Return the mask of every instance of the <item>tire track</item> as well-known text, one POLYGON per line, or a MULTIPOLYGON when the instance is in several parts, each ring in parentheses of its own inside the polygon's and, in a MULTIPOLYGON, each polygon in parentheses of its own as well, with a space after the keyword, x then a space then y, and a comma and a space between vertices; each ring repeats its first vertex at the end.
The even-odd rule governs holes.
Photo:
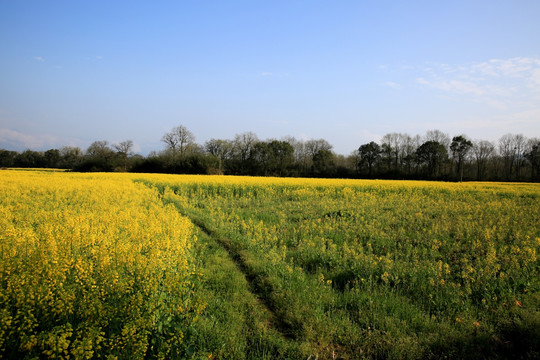
MULTIPOLYGON (((164 204, 169 203, 173 204, 179 213, 187 218, 204 233, 222 247, 236 266, 238 270, 245 278, 248 285, 248 290, 267 315, 268 313, 268 322, 272 328, 286 340, 294 341, 299 339, 300 332, 298 330, 302 328, 301 324, 295 324, 284 317, 277 308, 272 299, 273 288, 269 281, 262 274, 258 274, 254 269, 249 266, 239 250, 235 248, 231 240, 221 236, 214 230, 209 227, 198 215, 186 210, 174 200, 166 200, 162 197, 161 198, 164 204)), ((163 195, 165 187, 161 188, 150 182, 143 179, 133 180, 151 188, 157 189, 161 196, 163 195)))
POLYGON ((230 240, 221 236, 207 226, 203 221, 196 217, 183 214, 186 216, 203 232, 226 250, 229 256, 235 264, 239 272, 243 274, 247 282, 249 291, 269 316, 268 323, 286 339, 293 340, 298 340, 296 331, 294 326, 281 315, 272 300, 270 294, 274 291, 270 283, 262 276, 254 271, 246 262, 240 251, 235 248, 230 240))

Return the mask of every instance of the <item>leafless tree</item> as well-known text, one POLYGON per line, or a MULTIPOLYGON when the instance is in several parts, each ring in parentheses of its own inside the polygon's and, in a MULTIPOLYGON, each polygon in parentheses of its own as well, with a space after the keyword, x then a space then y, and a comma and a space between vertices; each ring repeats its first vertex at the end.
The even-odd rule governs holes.
POLYGON ((451 140, 448 134, 445 133, 439 130, 428 130, 424 138, 424 142, 429 141, 435 141, 445 146, 446 150, 449 151, 451 140))
POLYGON ((86 151, 86 155, 93 157, 110 157, 110 154, 114 152, 112 150, 109 146, 109 145, 108 141, 104 140, 102 141, 95 141, 88 147, 86 151))
POLYGON ((489 141, 483 140, 474 140, 473 145, 472 151, 476 162, 477 172, 477 180, 481 180, 485 177, 485 172, 488 160, 492 157, 495 151, 495 147, 493 143, 489 141))
POLYGON ((250 156, 254 146, 259 140, 256 134, 252 132, 246 132, 235 135, 234 144, 234 149, 235 155, 239 158, 241 162, 245 162, 250 156))
POLYGON ((327 141, 323 139, 312 139, 305 142, 305 145, 307 153, 313 158, 319 151, 324 150, 330 151, 332 149, 332 145, 327 141))
POLYGON ((299 140, 293 137, 289 136, 281 139, 287 142, 292 146, 294 150, 293 155, 296 162, 299 166, 302 171, 307 171, 312 165, 312 160, 313 156, 310 153, 307 146, 305 140, 299 140))
POLYGON ((499 152, 503 161, 506 180, 510 180, 515 172, 516 179, 519 179, 521 175, 521 169, 524 165, 526 160, 525 157, 527 139, 521 134, 514 135, 509 133, 502 136, 499 140, 499 152))
POLYGON ((172 153, 174 158, 178 153, 182 159, 188 151, 195 143, 195 137, 192 132, 188 130, 185 126, 181 125, 174 128, 169 132, 163 135, 161 141, 165 143, 167 147, 172 153))
POLYGON ((515 167, 515 171, 516 179, 521 179, 521 169, 525 166, 526 160, 525 156, 527 147, 527 138, 521 134, 513 135, 513 139, 515 150, 515 156, 516 154, 515 163, 516 161, 515 167))
POLYGON ((214 156, 219 159, 219 171, 223 174, 224 166, 224 162, 232 156, 233 146, 233 142, 229 140, 211 139, 205 143, 205 150, 210 154, 214 156))
POLYGON ((127 140, 113 145, 113 147, 117 150, 118 154, 122 157, 123 161, 123 170, 126 171, 127 169, 127 158, 133 154, 132 148, 133 150, 133 141, 131 140, 127 140))

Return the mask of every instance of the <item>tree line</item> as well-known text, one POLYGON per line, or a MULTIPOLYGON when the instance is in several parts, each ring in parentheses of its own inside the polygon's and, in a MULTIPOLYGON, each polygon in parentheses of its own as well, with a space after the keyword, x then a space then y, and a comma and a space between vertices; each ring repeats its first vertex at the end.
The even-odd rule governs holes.
POLYGON ((211 139, 202 144, 196 143, 194 134, 184 126, 180 125, 163 135, 164 151, 153 151, 146 157, 133 153, 133 142, 129 140, 114 144, 104 141, 95 141, 85 150, 75 147, 65 147, 43 151, 26 150, 22 152, 0 149, 0 167, 22 167, 61 168, 76 171, 121 171, 190 174, 214 174, 272 176, 363 178, 406 179, 432 179, 453 181, 474 180, 519 181, 540 181, 540 138, 526 138, 520 134, 506 134, 496 142, 484 140, 471 140, 465 135, 450 136, 438 130, 430 130, 424 136, 401 133, 388 133, 378 142, 373 141, 361 145, 351 154, 347 156, 334 153, 332 144, 323 139, 299 140, 293 137, 261 140, 252 131, 235 135, 234 139, 211 139))

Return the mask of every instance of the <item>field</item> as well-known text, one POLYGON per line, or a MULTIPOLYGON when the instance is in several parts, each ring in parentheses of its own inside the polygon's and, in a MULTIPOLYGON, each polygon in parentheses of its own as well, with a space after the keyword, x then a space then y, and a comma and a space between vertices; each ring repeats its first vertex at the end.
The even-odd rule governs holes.
POLYGON ((540 249, 540 184, 416 182, 122 174, 85 174, 8 170, 0 172, 0 353, 1 357, 96 358, 307 359, 408 358, 538 358, 540 354, 540 281, 538 253, 540 249))

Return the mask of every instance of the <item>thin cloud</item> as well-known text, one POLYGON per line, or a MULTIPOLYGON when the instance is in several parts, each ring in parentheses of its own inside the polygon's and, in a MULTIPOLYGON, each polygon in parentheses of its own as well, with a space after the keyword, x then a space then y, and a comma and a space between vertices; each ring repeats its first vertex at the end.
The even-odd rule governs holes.
POLYGON ((492 59, 488 61, 472 65, 470 71, 474 73, 496 77, 512 77, 525 78, 529 76, 531 72, 540 67, 540 59, 518 57, 504 60, 498 59, 492 59))
POLYGON ((38 56, 34 57, 35 60, 41 62, 45 62, 45 59, 44 58, 40 56, 38 56))
POLYGON ((24 149, 41 150, 56 148, 64 146, 81 146, 81 141, 72 139, 61 139, 55 136, 47 134, 39 134, 39 135, 23 133, 16 130, 5 128, 0 128, 0 148, 19 151, 24 149))
POLYGON ((532 83, 534 88, 538 89, 539 87, 540 89, 540 68, 532 70, 530 80, 532 83))
POLYGON ((483 62, 454 66, 446 64, 432 64, 428 67, 423 69, 423 76, 416 77, 416 83, 423 86, 438 90, 442 92, 456 96, 462 96, 466 100, 484 104, 499 109, 503 109, 522 106, 537 108, 540 97, 540 59, 521 57, 506 59, 493 59, 483 62))
POLYGON ((389 87, 395 89, 401 89, 401 85, 395 82, 391 81, 388 81, 383 83, 383 86, 389 87))
POLYGON ((418 84, 425 85, 436 89, 454 93, 457 94, 473 95, 478 96, 484 95, 486 93, 486 89, 483 88, 472 82, 460 81, 459 80, 441 79, 442 78, 428 80, 422 77, 416 79, 418 84))

